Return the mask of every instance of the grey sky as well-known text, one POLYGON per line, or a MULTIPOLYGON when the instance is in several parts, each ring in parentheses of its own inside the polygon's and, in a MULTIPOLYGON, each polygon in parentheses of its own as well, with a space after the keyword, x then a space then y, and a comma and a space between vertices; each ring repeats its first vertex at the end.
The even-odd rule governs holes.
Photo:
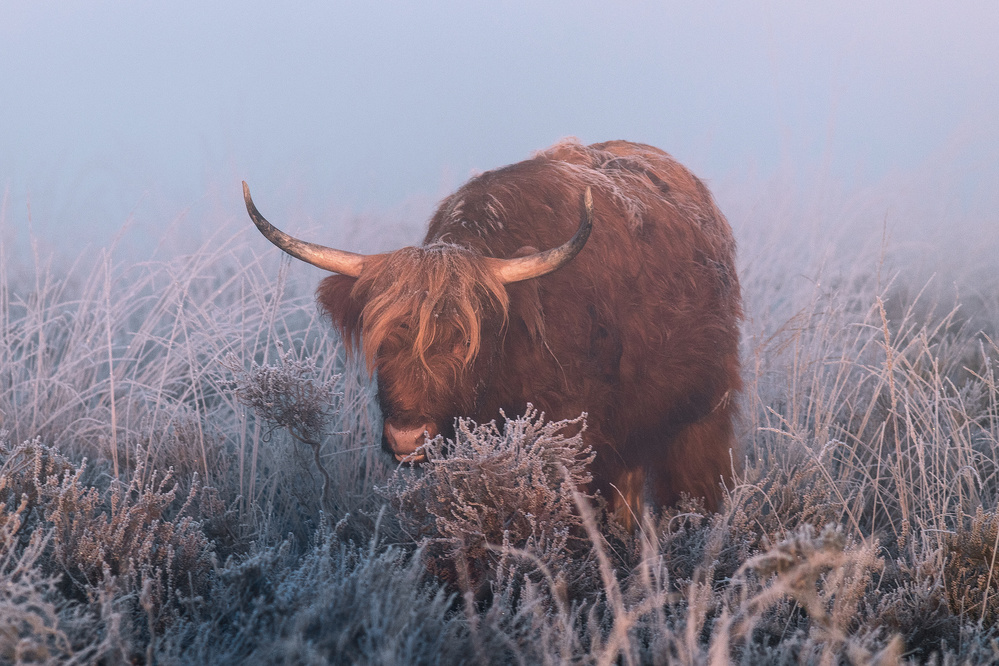
POLYGON ((472 170, 510 164, 568 134, 590 141, 620 138, 648 142, 669 151, 710 181, 749 171, 765 174, 783 166, 826 169, 840 179, 863 184, 895 170, 919 168, 956 143, 990 174, 999 173, 999 2, 851 2, 687 2, 369 2, 287 3, 258 2, 53 2, 0 0, 0 187, 4 188, 7 226, 25 227, 29 201, 36 235, 103 243, 130 215, 150 227, 213 196, 224 209, 230 189, 238 208, 238 180, 247 178, 273 215, 292 209, 317 216, 330 207, 359 212, 398 211, 406 200, 432 201, 462 182, 472 170))

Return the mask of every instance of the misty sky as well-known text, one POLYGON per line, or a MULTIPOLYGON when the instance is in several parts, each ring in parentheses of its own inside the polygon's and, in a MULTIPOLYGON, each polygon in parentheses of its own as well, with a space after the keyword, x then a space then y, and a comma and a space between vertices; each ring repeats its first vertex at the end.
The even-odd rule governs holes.
MULTIPOLYGON (((788 2, 591 2, 585 1, 461 2, 58 2, 0 0, 0 175, 6 228, 25 234, 30 206, 32 231, 41 238, 104 243, 129 219, 147 230, 212 201, 212 211, 240 210, 238 180, 248 179, 264 213, 283 221, 290 210, 316 217, 331 209, 373 214, 405 210, 409 200, 422 212, 474 172, 521 160, 563 136, 574 135, 587 142, 621 138, 651 143, 672 153, 710 182, 785 168, 822 169, 848 183, 864 184, 896 171, 920 168, 957 150, 969 164, 968 188, 999 187, 979 177, 999 170, 999 2, 788 2)), ((203 210, 201 224, 211 226, 213 217, 203 210)))

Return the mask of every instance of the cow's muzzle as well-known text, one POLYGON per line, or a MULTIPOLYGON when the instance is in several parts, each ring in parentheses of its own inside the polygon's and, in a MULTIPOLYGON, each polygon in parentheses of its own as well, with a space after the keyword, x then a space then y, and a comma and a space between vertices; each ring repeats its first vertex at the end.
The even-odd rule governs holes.
POLYGON ((389 447, 397 460, 403 462, 418 463, 426 460, 426 455, 422 448, 428 437, 432 439, 438 434, 438 428, 432 423, 426 423, 415 427, 405 428, 399 428, 385 422, 384 434, 389 447))

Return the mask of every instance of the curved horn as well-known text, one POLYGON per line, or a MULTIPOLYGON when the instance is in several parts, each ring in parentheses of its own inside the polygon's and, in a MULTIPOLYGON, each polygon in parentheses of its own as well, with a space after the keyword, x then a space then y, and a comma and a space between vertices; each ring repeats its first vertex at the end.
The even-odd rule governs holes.
POLYGON ((553 272, 564 265, 576 256, 586 243, 592 229, 593 215, 593 207, 591 190, 588 186, 583 196, 583 211, 579 228, 571 239, 561 246, 524 257, 505 259, 487 258, 487 263, 503 284, 507 284, 541 276, 553 272))
POLYGON ((245 204, 250 217, 261 233, 276 246, 292 256, 325 270, 353 277, 358 277, 363 267, 365 255, 343 251, 299 240, 281 231, 268 222, 259 212, 252 201, 247 183, 244 180, 242 184, 245 204))

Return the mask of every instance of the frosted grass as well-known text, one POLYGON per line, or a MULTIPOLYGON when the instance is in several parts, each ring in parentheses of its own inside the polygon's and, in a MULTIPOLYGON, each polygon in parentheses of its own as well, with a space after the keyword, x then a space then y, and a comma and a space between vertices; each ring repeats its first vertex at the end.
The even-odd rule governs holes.
POLYGON ((599 498, 565 494, 586 472, 565 458, 564 446, 537 446, 543 424, 515 420, 508 436, 464 425, 462 446, 475 454, 435 469, 442 481, 400 470, 381 452, 378 416, 368 379, 316 310, 312 293, 318 275, 282 257, 233 218, 197 248, 156 252, 149 261, 129 261, 114 247, 57 260, 0 255, 0 424, 3 429, 0 486, 0 658, 31 662, 286 663, 904 663, 970 663, 994 660, 999 616, 999 389, 995 373, 999 319, 999 239, 986 218, 940 217, 943 231, 886 211, 882 192, 815 189, 798 196, 779 181, 726 190, 727 211, 737 232, 747 316, 743 334, 744 375, 738 470, 722 511, 711 515, 692 501, 643 519, 636 534, 625 533, 604 514, 599 498), (137 570, 101 555, 80 534, 135 532, 137 570), (272 368, 285 414, 237 396, 256 369, 272 368), (312 413, 296 402, 336 394, 304 445, 286 416, 312 413), (187 554, 160 560, 152 555, 168 545, 187 554), (525 514, 517 496, 547 499, 525 514), (547 470, 530 481, 515 470, 547 470))

